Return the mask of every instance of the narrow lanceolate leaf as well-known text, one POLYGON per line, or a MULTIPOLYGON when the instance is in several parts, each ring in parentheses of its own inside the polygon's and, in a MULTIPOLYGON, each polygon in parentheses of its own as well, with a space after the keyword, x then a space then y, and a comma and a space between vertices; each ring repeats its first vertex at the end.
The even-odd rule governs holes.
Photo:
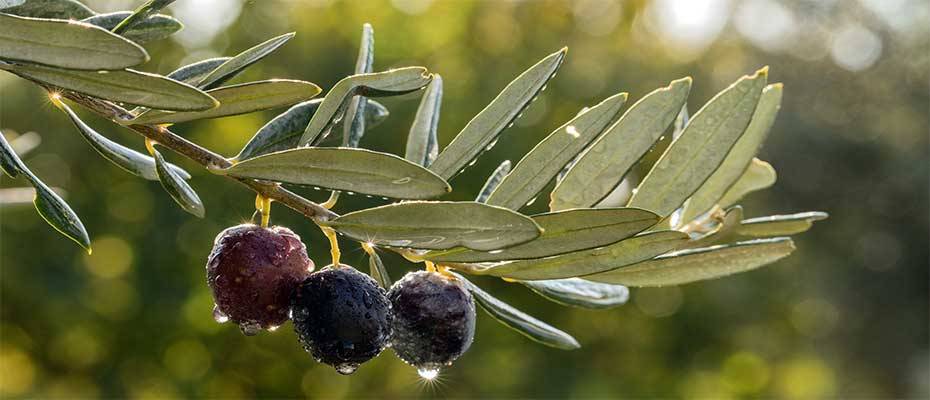
POLYGON ((431 78, 426 69, 422 67, 407 67, 383 72, 355 75, 347 77, 339 81, 327 94, 319 108, 312 118, 300 140, 300 145, 304 146, 319 142, 328 135, 334 125, 342 119, 348 100, 351 96, 360 95, 372 97, 395 95, 402 94, 417 90, 428 84, 431 78))
MULTIPOLYGON (((365 110, 367 107, 367 99, 363 96, 354 96, 349 102, 346 113, 346 122, 344 125, 343 146, 350 147, 357 147, 366 130, 365 121, 365 110)), ((369 73, 373 72, 374 52, 374 35, 372 26, 367 23, 363 25, 362 36, 354 73, 356 74, 369 73)))
POLYGON ((715 96, 691 118, 681 136, 672 142, 640 184, 630 201, 629 205, 651 210, 664 217, 669 215, 700 187, 721 164, 729 151, 745 130, 753 114, 767 80, 767 68, 763 68, 751 76, 745 76, 715 96))
POLYGON ((573 159, 580 153, 618 117, 620 109, 627 99, 627 93, 621 93, 610 97, 598 104, 582 112, 546 137, 519 161, 513 172, 506 176, 501 184, 488 199, 487 203, 517 210, 537 196, 540 191, 573 159))
POLYGON ((749 165, 761 146, 768 134, 780 107, 782 96, 782 84, 770 85, 764 89, 749 124, 742 135, 733 146, 719 167, 689 199, 682 215, 682 221, 687 222, 702 214, 712 208, 725 193, 739 178, 749 165))
POLYGON ((642 234, 605 247, 574 252, 545 258, 508 262, 487 266, 477 264, 468 272, 476 274, 490 275, 523 280, 539 280, 558 279, 589 275, 608 271, 650 259, 656 256, 678 248, 686 243, 689 235, 676 231, 659 231, 642 234))
POLYGON ((195 88, 159 75, 129 70, 102 72, 65 70, 35 65, 0 65, 1 67, 21 76, 61 88, 109 100, 165 110, 186 111, 211 109, 219 103, 209 95, 195 88))
POLYGON ((147 20, 163 8, 174 2, 176 0, 149 0, 116 25, 112 30, 114 33, 123 34, 147 20))
MULTIPOLYGON (((100 155, 128 172, 148 180, 159 180, 155 166, 155 162, 153 158, 123 146, 103 136, 81 120, 71 108, 57 99, 53 99, 54 104, 67 114, 79 132, 84 138, 100 155)), ((190 175, 182 169, 173 165, 169 166, 178 175, 185 179, 189 179, 190 175)))
POLYGON ((378 245, 424 249, 445 249, 459 246, 479 250, 493 250, 515 245, 537 238, 541 232, 539 226, 530 218, 507 209, 473 202, 404 202, 362 210, 346 214, 326 223, 339 232, 354 239, 378 245))
POLYGON ((616 187, 631 168, 653 147, 655 143, 673 121, 688 97, 691 85, 691 78, 684 78, 672 82, 667 87, 656 90, 646 95, 627 110, 617 123, 608 128, 581 156, 575 164, 566 174, 551 194, 550 209, 554 211, 575 208, 592 207, 606 197, 616 187))
POLYGON ((262 59, 294 37, 295 33, 291 32, 268 40, 240 53, 219 66, 204 77, 193 86, 203 89, 211 89, 219 86, 243 70, 262 59))
POLYGON ((461 276, 453 273, 456 277, 462 281, 473 295, 476 302, 497 321, 533 340, 542 344, 560 349, 571 350, 581 348, 580 344, 572 336, 529 315, 492 296, 461 276))
POLYGON ((426 199, 440 196, 452 190, 448 184, 430 171, 394 155, 362 149, 346 148, 329 148, 316 147, 292 149, 268 154, 241 161, 231 167, 214 172, 233 176, 267 180, 293 184, 315 186, 331 189, 402 199, 426 199))
POLYGON ((545 87, 548 81, 555 75, 565 56, 568 48, 564 48, 546 57, 524 72, 505 87, 491 103, 474 117, 439 155, 430 168, 445 179, 449 179, 458 173, 486 149, 493 145, 503 130, 510 126, 539 94, 545 87))
POLYGON ((174 112, 158 110, 151 110, 143 113, 131 120, 121 122, 128 125, 137 124, 150 124, 177 123, 197 120, 230 116, 287 106, 307 100, 319 94, 322 90, 317 86, 308 82, 292 80, 267 80, 247 83, 214 89, 206 92, 220 103, 218 107, 209 110, 196 112, 174 112))
MULTIPOLYGON (((143 21, 136 24, 119 34, 124 37, 137 43, 142 43, 166 38, 179 31, 183 28, 183 24, 175 18, 161 14, 156 14, 143 21)), ((108 30, 112 30, 122 21, 126 20, 132 13, 128 11, 120 11, 106 14, 99 14, 82 20, 82 22, 88 23, 108 30)))
POLYGON ((660 218, 649 211, 631 208, 618 208, 614 209, 577 209, 543 214, 531 217, 544 231, 536 240, 491 252, 471 251, 466 249, 455 249, 439 252, 431 252, 421 256, 426 259, 438 262, 456 262, 465 263, 540 258, 594 248, 615 243, 632 236, 654 225, 660 218))
POLYGON ((747 219, 742 221, 736 229, 736 234, 743 236, 760 237, 784 236, 797 234, 809 230, 815 221, 826 219, 829 215, 824 212, 818 212, 814 211, 787 215, 777 215, 747 219))
POLYGON ((195 85, 215 69, 227 61, 231 59, 231 57, 217 57, 203 60, 180 67, 167 75, 167 77, 190 85, 195 85))
POLYGON ((80 2, 75 0, 5 0, 0 2, 0 12, 15 15, 26 17, 58 19, 67 20, 71 19, 78 20, 93 16, 95 12, 80 2))
POLYGON ((438 144, 436 140, 443 92, 443 81, 440 75, 433 73, 433 78, 424 92, 417 110, 415 118, 407 137, 405 158, 415 163, 428 167, 435 159, 438 154, 438 144))
POLYGON ((73 241, 90 251, 90 240, 85 228, 77 215, 66 202, 45 184, 25 166, 1 133, 0 134, 0 164, 8 175, 13 176, 23 174, 30 182, 37 192, 33 201, 38 212, 48 224, 73 241))
POLYGON ((734 204, 748 194, 760 190, 770 187, 776 182, 777 176, 776 172, 770 164, 764 161, 754 158, 747 169, 743 173, 737 181, 732 185, 718 202, 721 207, 728 207, 734 204))
POLYGON ((392 285, 392 281, 379 255, 373 250, 368 253, 369 257, 370 275, 384 288, 389 290, 392 285))
POLYGON ((625 304, 629 298, 629 290, 626 286, 593 282, 578 278, 569 278, 565 279, 528 281, 519 281, 526 286, 541 296, 552 301, 563 305, 580 307, 584 308, 601 309, 614 307, 625 304))
POLYGON ((505 176, 511 172, 511 163, 509 160, 505 160, 496 168, 488 178, 479 193, 475 201, 482 203, 486 203, 488 198, 491 194, 499 185, 505 176))
POLYGON ((133 42, 93 25, 72 21, 25 18, 0 13, 0 59, 23 61, 70 69, 91 70, 118 70, 146 62, 149 58, 145 50, 133 42))
POLYGON ((663 255, 654 259, 604 273, 584 277, 592 281, 638 287, 677 285, 721 277, 754 269, 777 261, 789 255, 795 248, 791 238, 784 238, 763 239, 697 249, 684 250, 663 255))
POLYGON ((181 176, 171 169, 163 157, 158 151, 154 151, 153 155, 156 163, 156 171, 159 179, 163 187, 182 209, 202 219, 205 214, 205 209, 199 197, 192 187, 188 185, 181 176))

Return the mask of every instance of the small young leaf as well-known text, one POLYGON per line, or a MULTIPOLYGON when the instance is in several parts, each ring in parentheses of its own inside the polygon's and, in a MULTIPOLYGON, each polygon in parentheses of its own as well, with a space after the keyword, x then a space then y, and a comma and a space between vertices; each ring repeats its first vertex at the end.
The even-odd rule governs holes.
POLYGON ((0 68, 9 70, 18 75, 54 86, 104 99, 165 110, 188 111, 206 110, 217 106, 218 102, 206 93, 195 88, 162 76, 132 70, 110 71, 106 72, 65 70, 36 65, 0 64, 0 68))
POLYGON ((615 269, 650 259, 656 256, 678 248, 686 243, 689 235, 676 231, 659 231, 641 234, 604 247, 573 252, 545 258, 508 262, 486 266, 475 263, 469 272, 475 274, 496 276, 522 280, 539 280, 560 279, 594 274, 615 269))
POLYGON ((41 18, 68 20, 79 20, 93 16, 95 12, 80 2, 75 0, 7 0, 5 1, 0 1, 0 12, 24 17, 41 18))
POLYGON ((541 344, 565 350, 573 350, 581 347, 577 340, 568 334, 545 323, 529 315, 492 296, 458 274, 452 273, 455 277, 463 282, 467 288, 473 295, 476 302, 497 321, 506 326, 541 344))
POLYGON ((559 183, 551 194, 550 209, 554 211, 563 209, 592 207, 608 195, 616 187, 631 168, 651 149, 662 134, 673 121, 688 97, 691 85, 691 78, 684 78, 670 82, 669 86, 651 92, 631 106, 617 122, 609 128, 587 149, 559 183))
POLYGON ((564 48, 546 57, 524 72, 505 87, 491 103, 474 117, 439 155, 430 168, 440 176, 448 180, 458 173, 481 153, 494 144, 500 133, 514 122, 545 87, 548 81, 555 75, 565 56, 568 48, 564 48))
POLYGON ((219 66, 231 59, 231 57, 218 57, 203 60, 180 67, 167 75, 167 77, 189 85, 195 85, 219 66))
MULTIPOLYGON (((139 22, 121 33, 119 35, 137 43, 142 43, 166 38, 182 29, 183 25, 180 21, 168 15, 156 14, 143 21, 139 22)), ((82 20, 82 22, 88 23, 109 30, 113 29, 122 21, 126 20, 132 13, 128 11, 120 11, 106 14, 99 14, 82 20)))
POLYGON ((510 173, 511 169, 511 163, 509 160, 505 160, 498 166, 488 178, 479 193, 475 201, 481 203, 487 203, 487 199, 491 194, 499 185, 506 175, 510 173))
POLYGON ((754 158, 747 169, 743 173, 740 177, 727 191, 722 198, 718 201, 718 205, 722 207, 728 207, 734 204, 748 194, 760 190, 770 187, 776 182, 777 175, 773 167, 767 162, 754 158))
POLYGON ((620 93, 604 100, 600 103, 580 113, 541 141, 518 162, 513 172, 504 178, 501 184, 488 199, 487 203, 517 210, 537 196, 540 191, 545 187, 560 170, 581 152, 612 123, 616 120, 620 109, 627 99, 627 93, 620 93))
POLYGON ((156 150, 153 154, 156 164, 156 171, 159 179, 163 187, 182 209, 202 219, 205 214, 205 209, 199 197, 192 187, 187 184, 181 176, 177 174, 174 170, 168 167, 168 163, 164 160, 163 156, 156 150))
POLYGON ((368 253, 369 257, 370 275, 376 281, 385 289, 390 289, 392 285, 392 281, 379 255, 374 250, 368 253))
POLYGON ((200 80, 195 86, 202 89, 211 89, 219 86, 237 74, 263 58, 281 46, 296 35, 292 32, 268 40, 238 54, 219 66, 200 80))
POLYGON ((287 150, 268 154, 241 161, 231 167, 214 171, 222 174, 294 184, 316 186, 332 189, 403 199, 424 199, 438 197, 452 190, 446 182, 428 170, 394 155, 362 149, 313 147, 287 150))
POLYGON ((764 217, 760 217, 743 220, 736 229, 735 233, 742 236, 759 237, 767 237, 792 235, 804 232, 811 228, 814 222, 828 218, 828 213, 815 211, 786 215, 775 215, 764 217))
MULTIPOLYGON (((57 99, 53 99, 54 104, 67 114, 79 132, 84 138, 100 155, 128 172, 148 180, 159 180, 156 170, 155 162, 153 158, 128 148, 108 139, 83 122, 69 106, 57 99)), ((189 179, 190 175, 182 169, 174 165, 169 166, 177 174, 185 179, 189 179)))
POLYGON ((719 167, 689 199, 682 214, 681 221, 687 223, 712 208, 725 193, 739 178, 747 168, 765 140, 779 110, 782 97, 782 84, 776 84, 768 86, 764 89, 750 122, 745 131, 733 146, 719 167))
POLYGON ((544 298, 563 305, 595 309, 602 309, 614 307, 625 304, 629 298, 629 290, 626 286, 593 282, 578 278, 569 278, 565 279, 528 281, 519 281, 526 286, 544 298))
POLYGON ((537 238, 541 232, 540 227, 530 218, 507 209, 473 202, 402 202, 348 213, 326 223, 340 233, 357 240, 385 246, 424 249, 444 249, 460 246, 477 250, 493 250, 515 245, 537 238))
POLYGON ((114 33, 123 34, 130 31, 131 29, 148 20, 150 16, 157 13, 158 11, 174 2, 176 0, 149 0, 116 25, 112 30, 114 33))
POLYGON ((743 211, 741 206, 735 206, 726 210, 722 220, 718 222, 716 227, 710 232, 694 239, 690 240, 684 248, 696 248, 712 246, 730 240, 734 235, 739 226, 743 216, 743 211))
POLYGON ((767 68, 763 68, 751 76, 745 76, 715 96, 693 116, 680 137, 672 142, 640 184, 630 201, 629 205, 654 211, 662 217, 667 217, 701 186, 723 161, 729 151, 745 130, 753 114, 767 80, 767 68))
POLYGON ((679 285, 707 279, 711 279, 751 270, 777 261, 789 255, 795 248, 790 238, 779 238, 755 240, 705 248, 684 250, 659 256, 654 259, 599 274, 583 277, 589 280, 605 283, 619 284, 634 287, 641 287, 679 285))
POLYGON ((267 80, 217 88, 206 92, 220 103, 218 107, 206 111, 184 112, 175 112, 156 110, 150 110, 139 115, 134 119, 120 122, 127 125, 140 124, 152 124, 177 123, 203 119, 216 118, 248 113, 291 105, 311 98, 322 92, 319 87, 309 82, 290 80, 267 80))
POLYGON ((436 141, 443 91, 443 82, 441 76, 433 73, 433 78, 425 90, 409 132, 406 144, 405 158, 427 168, 435 159, 438 153, 438 145, 436 141))
MULTIPOLYGON (((364 134, 366 129, 365 122, 365 116, 367 105, 367 99, 363 96, 354 96, 349 102, 346 112, 346 122, 344 126, 343 146, 348 147, 358 147, 359 142, 364 134)), ((374 35, 372 26, 366 22, 363 26, 361 43, 355 67, 355 74, 370 73, 373 71, 374 54, 374 35)))
POLYGON ((327 94, 319 108, 312 118, 299 142, 301 146, 317 143, 328 135, 334 125, 341 120, 348 100, 351 96, 360 95, 373 97, 404 94, 417 90, 428 84, 431 78, 426 69, 422 67, 408 67, 376 73, 353 75, 340 80, 327 94))
POLYGON ((531 217, 544 230, 541 236, 535 240, 496 251, 489 252, 471 251, 461 248, 438 252, 430 252, 423 255, 425 259, 437 262, 450 262, 465 263, 525 259, 535 259, 599 247, 615 243, 632 236, 654 225, 660 218, 649 211, 631 208, 616 208, 614 209, 578 209, 542 214, 531 217))
POLYGON ((0 13, 0 59, 23 61, 70 69, 89 70, 118 70, 147 62, 149 57, 143 48, 127 39, 114 34, 104 29, 88 24, 72 21, 25 18, 0 13))

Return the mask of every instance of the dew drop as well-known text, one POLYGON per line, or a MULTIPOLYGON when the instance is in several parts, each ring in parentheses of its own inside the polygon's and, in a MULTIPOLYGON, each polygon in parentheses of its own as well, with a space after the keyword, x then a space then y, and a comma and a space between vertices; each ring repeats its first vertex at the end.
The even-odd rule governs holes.
POLYGON ((261 331, 261 327, 258 323, 252 322, 242 322, 239 326, 243 334, 247 336, 253 336, 257 334, 261 331))
POLYGON ((430 381, 438 377, 439 372, 439 368, 431 368, 425 367, 423 368, 418 368, 417 371, 418 375, 425 380, 430 381))
POLYGON ((534 204, 538 197, 535 197, 533 198, 525 204, 525 206, 529 206, 533 204, 534 204))
POLYGON ((349 375, 355 373, 358 368, 358 364, 350 363, 345 363, 334 366, 337 372, 343 375, 349 375))
POLYGON ((217 305, 214 305, 213 312, 213 316, 214 320, 218 323, 225 323, 229 321, 229 317, 219 309, 217 305))
POLYGON ((404 184, 408 183, 413 179, 410 177, 404 177, 392 181, 393 184, 404 184))
POLYGON ((266 329, 270 332, 273 332, 279 329, 280 327, 280 325, 276 326, 272 326, 266 329))

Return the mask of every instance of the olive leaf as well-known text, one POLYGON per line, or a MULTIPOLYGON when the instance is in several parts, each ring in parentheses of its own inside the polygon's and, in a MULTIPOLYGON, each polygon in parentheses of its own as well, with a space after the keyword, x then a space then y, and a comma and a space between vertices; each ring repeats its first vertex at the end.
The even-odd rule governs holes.
MULTIPOLYGON (((357 147, 366 130, 365 121, 365 116, 368 100, 363 96, 354 96, 349 102, 346 112, 346 122, 344 125, 343 146, 350 147, 357 147)), ((373 72, 374 52, 374 34, 372 26, 366 22, 363 26, 361 42, 354 73, 356 74, 369 73, 373 72)))
POLYGON ((212 170, 214 172, 227 175, 302 185, 316 186, 331 189, 403 199, 424 199, 440 196, 452 190, 446 182, 428 170, 394 155, 364 149, 315 147, 293 149, 268 154, 241 161, 228 168, 212 170))
POLYGON ((348 100, 351 96, 362 95, 372 97, 402 94, 417 90, 428 84, 431 78, 426 69, 422 67, 406 67, 383 72, 353 75, 345 78, 336 83, 327 95, 307 126, 299 142, 301 146, 311 145, 318 142, 327 136, 334 125, 341 120, 348 100))
POLYGON ((0 133, 0 164, 5 172, 12 177, 21 174, 27 178, 35 189, 36 193, 33 202, 37 211, 47 223, 58 231, 84 248, 90 253, 91 249, 89 236, 83 224, 77 215, 63 199, 59 196, 26 167, 6 140, 2 133, 0 133))
POLYGON ((749 193, 771 187, 776 181, 777 175, 773 167, 767 162, 754 158, 750 164, 737 181, 732 185, 718 202, 721 207, 727 207, 734 204, 749 193))
POLYGON ((380 257, 375 250, 368 252, 369 258, 370 274, 384 289, 390 289, 392 285, 392 281, 380 257))
POLYGON ((616 187, 627 173, 652 147, 673 121, 688 97, 691 85, 690 77, 673 81, 666 87, 658 89, 648 94, 634 104, 585 151, 558 184, 551 194, 550 209, 554 211, 572 208, 592 207, 607 196, 616 187))
POLYGON ((233 57, 217 57, 203 60, 180 67, 167 75, 167 77, 189 85, 195 85, 210 73, 225 62, 229 61, 233 57))
POLYGON ((742 221, 735 229, 736 235, 755 237, 767 237, 792 235, 804 232, 811 228, 814 222, 828 218, 828 213, 813 211, 787 215, 776 215, 747 219, 742 221))
POLYGON ((749 124, 742 135, 733 146, 719 167, 688 200, 681 217, 682 222, 689 221, 711 209, 725 193, 739 178, 749 165, 766 138, 780 107, 782 96, 782 84, 774 84, 766 87, 763 91, 749 124))
POLYGON ((625 304, 629 298, 629 290, 626 286, 594 282, 578 278, 569 278, 565 279, 526 281, 518 281, 544 298, 563 305, 595 309, 601 309, 614 307, 625 304))
POLYGON ((499 185, 506 175, 510 173, 511 169, 511 164, 510 160, 505 160, 496 168, 488 178, 476 198, 475 202, 487 203, 487 199, 491 194, 499 185))
POLYGON ((466 287, 473 295, 476 302, 493 318, 502 324, 541 344, 565 350, 571 350, 581 348, 580 344, 572 336, 533 317, 492 296, 460 275, 451 273, 458 279, 464 283, 466 287))
POLYGON ((309 82, 290 80, 275 79, 221 87, 206 92, 219 102, 219 106, 206 111, 174 112, 158 110, 150 110, 143 113, 130 120, 119 121, 125 125, 176 123, 205 119, 223 117, 248 113, 291 105, 311 98, 322 92, 319 87, 309 82))
POLYGON ((19 16, 37 18, 45 18, 67 20, 71 19, 78 20, 90 17, 97 14, 85 5, 75 0, 7 0, 4 2, 0 0, 0 12, 19 16))
POLYGON ((203 218, 205 214, 205 209, 199 197, 192 187, 185 182, 183 178, 168 165, 161 153, 153 149, 152 155, 155 159, 157 175, 164 189, 183 210, 199 218, 203 218))
POLYGON ((488 203, 514 209, 519 209, 536 197, 541 190, 558 174, 560 170, 580 153, 611 124, 616 120, 620 109, 627 99, 627 93, 621 93, 607 98, 600 103, 581 112, 541 141, 518 162, 513 172, 506 176, 498 187, 488 199, 488 203))
POLYGON ((767 80, 767 66, 751 76, 745 76, 715 96, 691 118, 680 137, 673 141, 642 181, 629 202, 630 206, 652 210, 663 217, 667 217, 701 186, 719 166, 730 150, 746 129, 755 109, 767 80))
POLYGON ((0 59, 23 61, 70 69, 89 70, 117 70, 137 65, 148 61, 149 57, 143 48, 131 41, 96 26, 79 22, 60 20, 38 19, 14 16, 0 13, 0 59))
MULTIPOLYGON (((179 31, 183 28, 183 24, 179 21, 171 16, 160 14, 155 14, 123 31, 119 35, 137 43, 142 43, 166 38, 179 31)), ((121 22, 125 20, 133 13, 129 11, 119 11, 105 14, 100 14, 83 19, 82 22, 88 23, 108 30, 112 30, 121 22)))
POLYGON ((296 35, 292 32, 275 37, 257 45, 238 54, 217 67, 198 82, 193 86, 203 89, 212 89, 224 83, 242 71, 271 53, 296 35))
POLYGON ((576 209, 537 215, 531 218, 543 229, 543 233, 535 240, 503 249, 489 252, 474 251, 458 248, 445 251, 436 251, 423 254, 422 258, 437 262, 449 262, 466 263, 539 258, 546 257, 604 246, 621 241, 643 231, 658 222, 658 216, 646 210, 630 208, 606 208, 604 209, 576 209))
POLYGON ((477 264, 452 265, 453 267, 465 270, 470 273, 480 275, 490 275, 522 280, 541 280, 558 279, 589 275, 611 270, 637 263, 678 248, 686 243, 689 235, 676 231, 658 231, 641 234, 604 247, 573 252, 544 258, 507 262, 489 265, 477 264))
POLYGON ((440 176, 448 180, 458 173, 481 153, 494 145, 503 130, 510 126, 539 94, 545 87, 548 81, 555 75, 567 52, 566 47, 542 59, 511 82, 480 112, 474 117, 438 156, 430 168, 440 176))
MULTIPOLYGON (((73 110, 59 99, 52 99, 55 105, 65 112, 85 140, 102 156, 114 164, 128 172, 148 180, 160 180, 156 171, 155 160, 151 157, 130 149, 103 136, 81 120, 73 110)), ((173 171, 184 179, 190 179, 190 175, 179 167, 169 164, 173 171)))
POLYGON ((219 104, 208 94, 188 85, 169 79, 163 76, 130 70, 112 71, 105 72, 66 70, 35 65, 5 64, 0 63, 0 69, 5 69, 23 77, 61 88, 105 99, 164 110, 187 111, 197 111, 211 109, 219 104))
POLYGON ((426 87, 416 113, 415 118, 407 137, 405 159, 428 168, 438 155, 438 146, 437 135, 443 91, 443 82, 441 76, 433 73, 431 82, 426 87))
POLYGON ((149 0, 112 28, 113 33, 123 34, 147 20, 154 14, 175 1, 176 0, 149 0))
POLYGON ((584 278, 592 281, 638 287, 678 285, 725 276, 754 269, 777 261, 789 255, 796 248, 790 238, 783 237, 770 239, 762 239, 696 249, 683 250, 663 255, 647 261, 595 275, 585 276, 584 278))
POLYGON ((444 249, 460 246, 477 250, 493 250, 515 245, 537 238, 541 232, 540 227, 530 218, 507 209, 474 202, 402 202, 348 213, 325 223, 346 236, 361 241, 384 246, 425 249, 444 249))

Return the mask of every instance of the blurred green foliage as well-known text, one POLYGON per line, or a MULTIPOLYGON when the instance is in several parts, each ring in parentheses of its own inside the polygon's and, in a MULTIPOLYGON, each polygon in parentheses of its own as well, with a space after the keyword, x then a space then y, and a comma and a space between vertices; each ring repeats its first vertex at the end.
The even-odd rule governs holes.
MULTIPOLYGON (((6 74, 0 75, 0 126, 6 132, 38 132, 43 142, 24 159, 45 182, 64 190, 94 239, 92 257, 48 229, 29 204, 0 207, 0 397, 252 398, 257 397, 635 397, 776 398, 927 397, 930 366, 928 355, 928 86, 930 6, 921 1, 626 1, 464 1, 180 0, 166 10, 187 24, 178 38, 148 45, 153 60, 143 69, 166 74, 180 64, 239 51, 275 35, 296 30, 298 36, 270 58, 250 69, 239 81, 271 77, 305 79, 327 88, 352 71, 362 23, 372 22, 376 36, 375 70, 419 64, 443 75, 446 87, 439 132, 442 146, 514 76, 540 58, 567 44, 571 50, 560 73, 526 114, 478 164, 453 181, 453 199, 472 199, 487 176, 503 159, 517 160, 535 143, 582 108, 623 90, 633 99, 688 74, 695 78, 689 105, 692 111, 734 79, 763 65, 771 65, 771 81, 785 82, 784 106, 761 156, 779 170, 779 184, 744 201, 748 217, 820 208, 833 217, 799 238, 794 256, 753 273, 689 286, 634 290, 630 304, 608 311, 578 310, 549 303, 520 286, 481 278, 478 282, 507 301, 577 336, 584 348, 569 353, 536 345, 482 315, 473 349, 434 383, 424 383, 389 351, 346 378, 313 361, 299 347, 289 325, 276 332, 246 338, 233 326, 214 323, 203 264, 217 232, 252 215, 254 197, 243 187, 219 178, 172 154, 165 155, 188 169, 207 208, 207 219, 194 219, 177 208, 156 182, 143 181, 112 166, 93 152, 36 87, 6 74)), ((230 157, 275 111, 181 125, 176 132, 230 157)), ((418 101, 416 95, 385 99, 392 116, 362 139, 363 146, 400 154, 418 101)), ((318 265, 328 258, 326 241, 312 223, 278 206, 271 219, 301 233, 318 265)), ((103 134, 141 150, 142 138, 98 119, 88 118, 103 134)), ((99 13, 134 8, 138 2, 100 0, 86 2, 99 13)), ((343 196, 337 212, 379 204, 369 199, 343 196)), ((353 246, 344 249, 345 261, 365 269, 365 253, 353 246)), ((384 255, 392 277, 413 266, 396 257, 384 255)), ((309 197, 322 202, 328 193, 307 191, 309 197)), ((2 188, 23 186, 4 177, 2 188)))

